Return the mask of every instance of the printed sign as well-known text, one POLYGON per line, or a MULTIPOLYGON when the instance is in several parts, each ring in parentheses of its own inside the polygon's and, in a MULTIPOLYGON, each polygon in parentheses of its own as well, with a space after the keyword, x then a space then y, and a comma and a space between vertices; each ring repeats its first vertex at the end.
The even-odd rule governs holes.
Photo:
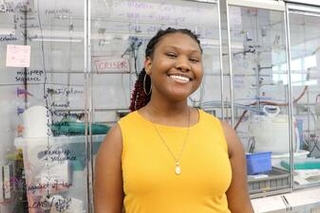
POLYGON ((96 69, 98 73, 109 72, 130 72, 129 62, 128 59, 119 57, 101 56, 95 56, 97 57, 93 57, 93 62, 95 65, 96 69))

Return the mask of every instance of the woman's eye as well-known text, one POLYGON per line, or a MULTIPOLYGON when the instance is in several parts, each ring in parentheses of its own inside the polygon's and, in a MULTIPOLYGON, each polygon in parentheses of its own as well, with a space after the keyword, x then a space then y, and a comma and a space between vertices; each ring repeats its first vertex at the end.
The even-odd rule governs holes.
POLYGON ((200 62, 199 61, 199 59, 195 58, 190 58, 189 60, 194 63, 200 62))
POLYGON ((167 53, 166 55, 172 58, 175 58, 176 56, 176 54, 172 53, 167 53))

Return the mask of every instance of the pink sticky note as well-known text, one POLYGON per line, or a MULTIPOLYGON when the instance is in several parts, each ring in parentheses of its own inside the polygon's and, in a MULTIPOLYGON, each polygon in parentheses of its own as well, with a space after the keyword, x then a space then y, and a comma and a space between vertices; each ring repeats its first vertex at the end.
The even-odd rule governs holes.
POLYGON ((6 65, 8 67, 30 67, 30 61, 31 47, 28 45, 7 45, 6 65))

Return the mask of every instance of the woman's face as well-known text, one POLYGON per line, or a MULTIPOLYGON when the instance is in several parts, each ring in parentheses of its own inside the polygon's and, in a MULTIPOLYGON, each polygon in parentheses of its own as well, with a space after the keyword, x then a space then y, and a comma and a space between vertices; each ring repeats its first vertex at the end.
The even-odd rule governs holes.
POLYGON ((203 75, 202 55, 198 43, 188 35, 180 33, 171 33, 162 37, 155 47, 153 57, 151 58, 146 58, 145 65, 146 72, 150 75, 152 83, 152 95, 161 95, 173 101, 180 101, 185 99, 197 89, 201 83, 203 75))

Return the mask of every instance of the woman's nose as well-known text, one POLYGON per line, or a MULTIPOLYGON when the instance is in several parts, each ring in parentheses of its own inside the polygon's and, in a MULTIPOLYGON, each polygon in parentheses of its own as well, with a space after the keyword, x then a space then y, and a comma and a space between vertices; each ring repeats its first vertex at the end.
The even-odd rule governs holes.
POLYGON ((186 72, 186 71, 190 71, 191 69, 190 62, 188 58, 183 56, 181 56, 177 58, 176 65, 176 69, 186 72))

